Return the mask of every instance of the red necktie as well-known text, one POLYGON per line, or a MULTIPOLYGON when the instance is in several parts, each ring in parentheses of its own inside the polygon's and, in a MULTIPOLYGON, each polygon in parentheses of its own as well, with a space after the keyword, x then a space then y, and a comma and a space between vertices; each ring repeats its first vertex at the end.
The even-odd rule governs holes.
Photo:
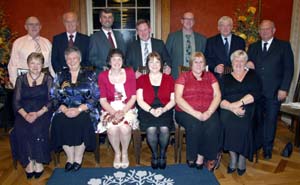
POLYGON ((108 32, 108 40, 111 45, 112 48, 116 48, 115 47, 111 34, 111 32, 108 32))
POLYGON ((69 35, 69 39, 68 46, 71 47, 74 45, 73 37, 75 36, 71 35, 73 34, 69 35))

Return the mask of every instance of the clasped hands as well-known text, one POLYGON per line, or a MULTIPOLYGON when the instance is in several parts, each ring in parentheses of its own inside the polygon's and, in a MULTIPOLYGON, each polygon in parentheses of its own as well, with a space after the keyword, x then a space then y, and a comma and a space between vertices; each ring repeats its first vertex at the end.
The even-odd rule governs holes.
POLYGON ((212 114, 212 112, 211 111, 199 112, 201 111, 196 111, 195 113, 195 117, 201 121, 205 121, 209 119, 212 114))
POLYGON ((161 107, 157 107, 159 108, 151 108, 150 113, 155 117, 159 117, 160 116, 165 112, 163 108, 161 107))
POLYGON ((30 112, 25 115, 24 118, 27 122, 32 123, 39 117, 43 114, 42 111, 38 111, 36 112, 30 112))
POLYGON ((125 113, 123 112, 125 111, 119 110, 117 111, 113 114, 108 113, 104 116, 103 123, 105 126, 108 122, 112 122, 113 125, 116 125, 124 120, 125 113))
POLYGON ((230 103, 229 110, 239 117, 243 117, 244 116, 246 111, 245 110, 243 106, 244 105, 241 105, 240 101, 235 101, 237 102, 230 103))

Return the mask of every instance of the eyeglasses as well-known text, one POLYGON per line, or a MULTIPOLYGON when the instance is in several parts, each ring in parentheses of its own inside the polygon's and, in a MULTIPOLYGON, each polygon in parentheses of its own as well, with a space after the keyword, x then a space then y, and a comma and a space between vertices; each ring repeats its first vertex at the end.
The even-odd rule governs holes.
POLYGON ((40 23, 27 23, 26 25, 31 27, 40 26, 40 23))

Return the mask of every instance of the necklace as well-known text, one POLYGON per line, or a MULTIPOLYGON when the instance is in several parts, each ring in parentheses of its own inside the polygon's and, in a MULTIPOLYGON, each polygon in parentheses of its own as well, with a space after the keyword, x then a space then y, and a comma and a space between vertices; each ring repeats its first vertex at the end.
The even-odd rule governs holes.
POLYGON ((29 71, 29 75, 32 80, 32 87, 35 87, 37 84, 36 80, 40 77, 41 73, 39 73, 39 75, 35 78, 34 79, 30 72, 29 71))

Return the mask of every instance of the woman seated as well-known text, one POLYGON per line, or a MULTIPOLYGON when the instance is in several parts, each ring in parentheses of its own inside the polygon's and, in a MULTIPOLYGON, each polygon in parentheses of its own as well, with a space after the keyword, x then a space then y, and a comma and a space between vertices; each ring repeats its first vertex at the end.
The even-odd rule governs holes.
POLYGON ((137 102, 140 108, 138 112, 138 118, 140 121, 140 127, 142 131, 146 131, 147 135, 147 140, 151 150, 152 154, 151 165, 153 169, 157 169, 159 167, 161 169, 165 169, 166 165, 166 151, 168 146, 169 140, 169 133, 171 129, 174 129, 173 116, 173 108, 175 104, 174 95, 174 81, 172 77, 168 75, 162 73, 163 68, 163 64, 160 56, 157 52, 153 52, 148 55, 146 65, 149 71, 149 74, 143 75, 138 78, 137 83, 137 102), (160 148, 160 152, 158 155, 158 145, 160 148))
POLYGON ((43 163, 50 163, 49 133, 49 129, 51 116, 51 104, 49 94, 52 83, 52 77, 49 75, 42 72, 44 61, 44 56, 40 53, 31 53, 27 59, 27 64, 29 69, 28 73, 22 75, 17 78, 14 93, 14 99, 13 104, 16 114, 14 128, 11 134, 11 146, 14 159, 19 160, 23 167, 25 167, 25 171, 28 179, 33 177, 38 178, 41 176, 44 170, 43 163))
POLYGON ((51 90, 51 95, 54 101, 54 104, 57 109, 52 119, 51 136, 54 148, 57 151, 63 148, 67 156, 67 161, 65 167, 66 172, 73 170, 73 171, 77 171, 81 168, 82 160, 85 149, 90 150, 95 150, 96 145, 95 132, 96 125, 99 119, 99 114, 97 108, 99 97, 99 90, 97 84, 96 74, 94 72, 81 68, 80 64, 81 60, 81 53, 79 49, 75 47, 66 48, 65 57, 68 67, 69 68, 58 73, 54 80, 53 88, 51 90))
POLYGON ((230 162, 227 171, 229 173, 233 173, 237 169, 238 175, 243 175, 246 170, 246 158, 248 158, 251 162, 253 158, 253 134, 252 136, 253 128, 254 102, 258 97, 260 93, 260 84, 258 78, 253 70, 246 69, 246 64, 248 60, 248 57, 245 51, 241 50, 236 50, 231 56, 233 73, 222 76, 220 83, 222 93, 222 97, 220 114, 220 118, 224 126, 224 150, 229 151, 230 157, 230 162))
POLYGON ((215 160, 219 149, 219 145, 220 123, 218 114, 216 111, 221 99, 221 95, 218 82, 212 73, 205 71, 206 62, 203 53, 199 52, 196 52, 191 55, 190 64, 191 71, 185 72, 181 74, 175 83, 175 100, 177 104, 176 109, 176 120, 178 124, 184 127, 186 132, 186 156, 189 167, 196 167, 202 170, 204 158, 208 160, 215 160))
POLYGON ((128 147, 130 142, 131 136, 131 130, 138 128, 137 113, 135 108, 136 94, 136 81, 134 72, 132 68, 124 68, 124 56, 121 50, 117 49, 113 49, 109 52, 108 59, 108 64, 109 70, 103 72, 99 74, 98 80, 99 86, 101 92, 100 103, 102 108, 101 121, 98 125, 98 132, 103 132, 107 130, 108 138, 110 142, 115 153, 114 160, 113 164, 114 168, 126 168, 129 166, 128 153, 128 147), (122 152, 120 149, 120 143, 122 147, 122 152))

